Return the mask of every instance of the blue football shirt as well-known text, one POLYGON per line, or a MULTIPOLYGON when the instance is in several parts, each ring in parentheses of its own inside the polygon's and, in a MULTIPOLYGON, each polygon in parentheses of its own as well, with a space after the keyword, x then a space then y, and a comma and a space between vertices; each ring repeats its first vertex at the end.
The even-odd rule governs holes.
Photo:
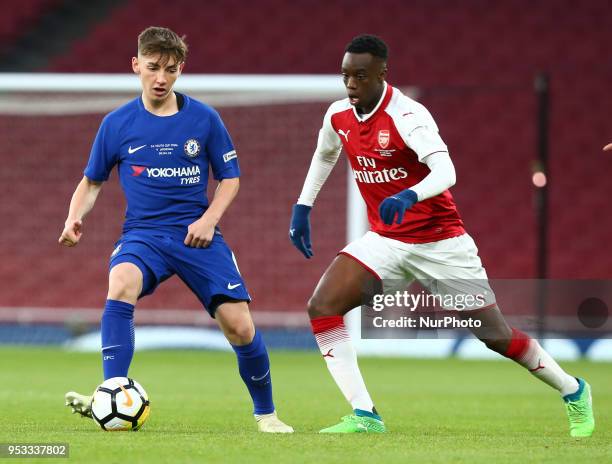
POLYGON ((230 137, 218 113, 210 107, 183 94, 183 105, 177 113, 171 116, 159 117, 146 110, 140 96, 105 116, 94 141, 84 175, 94 181, 106 181, 115 165, 117 165, 120 183, 126 198, 127 207, 123 232, 135 229, 159 229, 186 232, 186 227, 200 217, 208 207, 207 186, 210 168, 216 180, 239 177, 240 173, 236 152, 230 137))

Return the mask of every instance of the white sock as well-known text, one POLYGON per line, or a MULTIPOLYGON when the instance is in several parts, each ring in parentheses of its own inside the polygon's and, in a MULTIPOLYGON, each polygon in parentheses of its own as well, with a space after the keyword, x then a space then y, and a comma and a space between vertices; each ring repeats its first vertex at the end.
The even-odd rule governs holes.
POLYGON ((372 412, 374 406, 366 387, 358 366, 356 353, 351 342, 349 335, 344 324, 342 316, 317 317, 311 321, 316 340, 322 355, 333 378, 352 408, 372 412))
POLYGON ((559 365, 541 346, 538 341, 521 332, 516 329, 512 329, 513 337, 507 351, 506 356, 512 359, 516 362, 530 371, 533 375, 560 392, 562 396, 574 393, 578 390, 579 386, 576 378, 565 372, 559 365))

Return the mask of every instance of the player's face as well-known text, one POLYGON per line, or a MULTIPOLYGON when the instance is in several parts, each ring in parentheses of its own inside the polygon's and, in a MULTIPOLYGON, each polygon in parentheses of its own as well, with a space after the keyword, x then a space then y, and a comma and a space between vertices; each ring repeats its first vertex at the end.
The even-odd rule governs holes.
POLYGON ((164 57, 159 54, 147 55, 140 54, 132 59, 132 64, 133 70, 140 78, 143 91, 143 97, 153 104, 158 104, 162 103, 172 94, 172 90, 175 82, 182 70, 184 63, 177 63, 174 57, 164 57))
POLYGON ((344 56, 341 70, 344 84, 346 88, 350 103, 361 113, 368 113, 372 111, 378 102, 382 94, 387 70, 385 61, 368 53, 350 53, 346 52, 344 56))

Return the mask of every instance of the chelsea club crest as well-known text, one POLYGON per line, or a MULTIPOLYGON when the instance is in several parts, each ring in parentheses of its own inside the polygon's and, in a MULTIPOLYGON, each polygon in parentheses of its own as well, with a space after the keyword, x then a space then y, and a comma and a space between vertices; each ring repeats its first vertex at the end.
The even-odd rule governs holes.
POLYGON ((185 142, 184 147, 184 151, 186 155, 192 158, 194 158, 198 156, 200 152, 200 143, 195 139, 189 139, 185 142))

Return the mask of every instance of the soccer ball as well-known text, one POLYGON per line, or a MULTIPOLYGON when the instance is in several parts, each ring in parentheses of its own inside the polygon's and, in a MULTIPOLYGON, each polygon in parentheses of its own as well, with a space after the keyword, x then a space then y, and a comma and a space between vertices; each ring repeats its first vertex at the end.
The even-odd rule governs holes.
POLYGON ((140 429, 147 419, 150 413, 150 405, 147 393, 141 385, 132 379, 124 377, 115 377, 106 380, 95 389, 91 405, 93 420, 105 431, 117 431, 136 430, 140 429))

